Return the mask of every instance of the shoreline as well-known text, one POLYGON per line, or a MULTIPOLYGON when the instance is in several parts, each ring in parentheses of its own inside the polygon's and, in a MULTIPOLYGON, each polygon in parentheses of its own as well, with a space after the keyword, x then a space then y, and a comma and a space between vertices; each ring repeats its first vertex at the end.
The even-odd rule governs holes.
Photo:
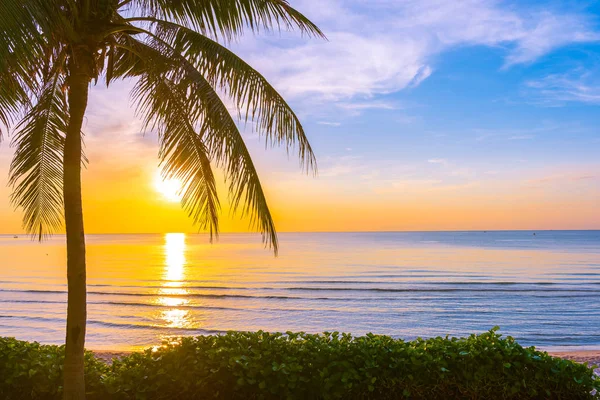
MULTIPOLYGON (((582 363, 588 362, 590 364, 594 364, 600 366, 600 350, 578 350, 573 351, 565 350, 560 351, 548 351, 548 355, 549 354, 553 356, 571 360, 582 363)), ((600 368, 596 368, 597 374, 600 368)))

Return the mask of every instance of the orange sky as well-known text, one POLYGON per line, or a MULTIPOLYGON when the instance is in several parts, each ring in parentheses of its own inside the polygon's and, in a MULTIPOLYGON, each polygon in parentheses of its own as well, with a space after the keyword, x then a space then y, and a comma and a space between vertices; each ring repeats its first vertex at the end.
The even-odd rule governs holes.
MULTIPOLYGON (((256 135, 245 133, 249 148, 254 157, 279 231, 464 230, 523 229, 600 229, 600 180, 597 174, 600 164, 565 160, 554 162, 516 159, 485 161, 494 157, 494 150, 472 159, 434 159, 428 148, 405 145, 407 156, 383 156, 386 146, 381 145, 382 155, 365 155, 360 149, 345 147, 344 143, 325 143, 331 137, 330 128, 344 131, 342 127, 324 127, 311 123, 311 117, 302 116, 319 162, 319 173, 316 178, 302 173, 293 157, 288 158, 284 149, 266 150, 256 135)), ((127 87, 117 85, 109 90, 94 88, 85 124, 86 152, 90 162, 84 174, 84 218, 87 233, 198 232, 178 203, 170 202, 156 191, 154 182, 157 171, 157 147, 155 134, 141 134, 141 125, 128 106, 127 87)), ((21 211, 13 208, 9 201, 10 189, 6 185, 11 154, 9 144, 7 140, 0 145, 0 233, 21 233, 21 211)), ((221 226, 223 232, 245 231, 249 221, 228 215, 226 195, 222 197, 223 215, 221 226)), ((433 141, 430 147, 438 151, 433 141)), ((402 133, 404 124, 397 127, 402 133)))
MULTIPOLYGON (((490 177, 486 180, 477 180, 461 185, 441 185, 436 180, 399 180, 390 185, 370 177, 338 175, 325 168, 317 178, 304 175, 296 169, 295 162, 287 160, 280 154, 260 163, 264 185, 279 231, 343 231, 390 230, 590 229, 600 227, 598 207, 600 196, 595 186, 577 176, 578 171, 533 171, 531 177, 507 178, 490 177)), ((90 164, 84 174, 84 215, 87 233, 100 233, 193 232, 197 231, 179 205, 165 198, 155 187, 156 173, 156 148, 153 144, 134 145, 124 149, 116 144, 106 144, 94 139, 89 139, 87 149, 90 164)), ((20 210, 15 211, 9 203, 9 189, 4 184, 0 188, 0 233, 22 233, 20 210)), ((245 231, 248 221, 228 216, 226 194, 223 198, 222 231, 245 231)), ((9 160, 4 155, 0 170, 5 177, 9 160)))

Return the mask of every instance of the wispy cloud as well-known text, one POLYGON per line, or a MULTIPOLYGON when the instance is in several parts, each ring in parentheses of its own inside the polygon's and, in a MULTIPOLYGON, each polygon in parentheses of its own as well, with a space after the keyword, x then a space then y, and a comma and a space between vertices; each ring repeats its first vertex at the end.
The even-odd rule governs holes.
POLYGON ((337 127, 341 126, 341 123, 339 122, 320 121, 319 121, 318 120, 317 124, 322 125, 328 126, 337 127))
POLYGON ((434 158, 426 160, 428 161, 426 162, 430 163, 435 164, 440 164, 445 165, 448 163, 446 159, 440 158, 434 158))
POLYGON ((337 107, 347 110, 351 110, 355 111, 359 110, 376 109, 391 110, 395 110, 401 107, 393 103, 382 101, 365 101, 363 102, 341 102, 336 104, 337 107))
POLYGON ((591 189, 597 186, 592 182, 600 183, 600 174, 595 172, 598 166, 590 165, 585 166, 572 167, 563 167, 562 170, 548 171, 544 174, 540 174, 536 177, 528 179, 523 181, 523 186, 532 189, 556 188, 557 190, 564 191, 567 186, 573 188, 578 186, 587 189, 591 189))
POLYGON ((319 177, 324 178, 338 178, 344 176, 358 174, 364 167, 364 162, 360 156, 356 156, 346 155, 348 156, 334 157, 327 157, 321 161, 321 166, 319 172, 319 177))
POLYGON ((558 131, 571 131, 575 128, 572 125, 556 123, 551 121, 541 121, 538 125, 533 127, 520 129, 483 129, 479 128, 473 130, 475 136, 475 140, 480 142, 489 140, 504 141, 532 140, 541 135, 558 131))
POLYGON ((535 138, 535 135, 527 134, 523 135, 516 135, 508 137, 508 140, 529 140, 535 138))
POLYGON ((523 63, 530 63, 558 48, 570 44, 590 42, 600 40, 600 34, 593 30, 590 18, 583 15, 573 14, 560 14, 556 12, 543 11, 534 14, 529 21, 522 21, 527 24, 521 32, 523 35, 516 41, 516 45, 506 58, 505 67, 523 63))
POLYGON ((563 74, 551 74, 537 80, 531 80, 525 83, 527 90, 523 93, 537 104, 551 106, 559 106, 571 102, 576 102, 592 104, 600 104, 600 81, 597 71, 593 71, 582 68, 578 68, 563 74))

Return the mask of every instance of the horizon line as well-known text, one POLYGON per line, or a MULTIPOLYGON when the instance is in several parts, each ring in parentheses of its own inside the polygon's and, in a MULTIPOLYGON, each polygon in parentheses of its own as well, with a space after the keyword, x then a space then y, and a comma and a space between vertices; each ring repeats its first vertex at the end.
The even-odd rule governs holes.
MULTIPOLYGON (((598 228, 572 229, 461 229, 439 230, 359 230, 337 231, 279 231, 278 234, 283 234, 292 233, 296 234, 301 233, 308 233, 312 234, 319 233, 416 233, 439 232, 529 232, 551 232, 555 231, 572 232, 576 232, 585 231, 589 232, 600 231, 600 227, 598 228)), ((171 233, 179 233, 193 235, 211 235, 207 232, 187 232, 165 231, 163 232, 97 232, 85 233, 85 235, 159 235, 171 233)), ((222 232, 217 235, 212 235, 217 238, 219 235, 238 234, 261 235, 260 232, 236 231, 230 231, 226 232, 222 232)), ((13 235, 36 236, 38 234, 29 234, 24 232, 18 233, 0 233, 0 235, 13 235)), ((55 233, 47 236, 64 235, 66 233, 55 233)))

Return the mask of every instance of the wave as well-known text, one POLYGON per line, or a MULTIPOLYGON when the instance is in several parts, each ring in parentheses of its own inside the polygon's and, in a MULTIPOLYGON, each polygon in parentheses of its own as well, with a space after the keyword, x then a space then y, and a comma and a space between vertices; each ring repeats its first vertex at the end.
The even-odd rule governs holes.
MULTIPOLYGON (((477 293, 481 292, 510 293, 594 293, 600 294, 600 289, 584 287, 587 285, 600 285, 597 281, 593 283, 576 285, 545 283, 535 284, 542 287, 537 288, 532 284, 510 283, 502 283, 497 286, 508 286, 499 288, 471 285, 475 287, 439 287, 425 288, 421 287, 405 288, 389 288, 333 287, 302 287, 268 288, 268 290, 275 290, 297 292, 354 292, 367 293, 371 292, 378 293, 477 293), (527 287, 508 287, 522 285, 527 287), (549 288, 546 286, 558 286, 549 288)), ((229 293, 162 293, 142 292, 88 291, 89 295, 110 296, 166 297, 187 298, 235 298, 258 299, 300 300, 346 300, 345 298, 333 297, 311 297, 280 295, 245 294, 229 293)), ((51 294, 67 294, 66 290, 54 290, 34 289, 30 290, 20 289, 0 289, 0 292, 14 293, 51 294)), ((191 289, 186 286, 177 289, 191 289)), ((252 290, 263 290, 258 287, 252 290)), ((382 300, 384 298, 376 298, 382 300)))
MULTIPOLYGON (((183 305, 171 306, 160 304, 133 302, 128 302, 110 301, 102 302, 88 301, 87 305, 97 305, 126 306, 163 309, 171 309, 210 310, 249 311, 268 312, 301 312, 312 313, 316 311, 321 312, 340 313, 357 312, 358 310, 351 308, 347 308, 342 310, 333 308, 321 308, 317 309, 313 308, 280 308, 258 307, 254 308, 242 307, 209 306, 203 305, 183 305)), ((44 304, 61 304, 66 305, 66 301, 29 300, 4 300, 0 299, 0 303, 13 303, 17 304, 21 303, 44 304)))
POLYGON ((113 328, 141 329, 147 330, 148 329, 155 330, 159 330, 187 332, 195 332, 198 334, 219 334, 226 333, 226 330, 221 330, 201 328, 187 327, 174 327, 155 325, 136 324, 128 323, 124 323, 110 322, 94 320, 89 320, 88 324, 94 325, 98 325, 113 328))
MULTIPOLYGON (((271 296, 232 294, 221 294, 199 293, 174 294, 168 293, 146 293, 118 292, 107 292, 89 291, 86 293, 90 294, 106 296, 130 296, 153 297, 166 297, 185 298, 189 297, 206 298, 247 298, 270 299, 279 299, 283 300, 292 299, 307 299, 303 297, 291 296, 279 296, 275 295, 271 296)), ((66 295, 67 291, 47 290, 30 290, 8 289, 0 289, 0 292, 29 293, 60 294, 66 295)), ((325 298, 312 298, 310 299, 325 300, 329 299, 324 297, 325 298)))
POLYGON ((33 316, 25 316, 5 315, 0 315, 0 319, 21 319, 39 321, 52 322, 64 324, 66 319, 62 318, 39 317, 33 316))
MULTIPOLYGON (((496 285, 500 286, 505 285, 562 285, 566 286, 571 285, 600 285, 600 282, 581 282, 575 283, 542 281, 530 282, 508 281, 471 281, 467 282, 463 281, 449 282, 422 281, 400 282, 364 281, 346 281, 323 280, 319 281, 297 281, 277 282, 277 284, 315 284, 354 285, 358 284, 365 285, 408 285, 455 286, 470 285, 476 286, 487 285, 496 285)), ((311 290, 315 289, 332 290, 337 290, 334 288, 326 288, 306 286, 299 287, 279 286, 230 286, 200 285, 184 285, 177 288, 185 289, 220 290, 298 290, 302 289, 311 290)), ((88 284, 88 287, 150 288, 157 289, 170 288, 163 285, 119 285, 97 284, 88 284)), ((352 288, 354 290, 369 289, 371 288, 352 288)), ((415 276, 406 276, 410 278, 415 276)), ((600 276, 600 274, 593 274, 600 276)))
MULTIPOLYGON (((88 320, 87 325, 96 325, 113 328, 144 329, 176 331, 189 332, 196 332, 200 334, 213 334, 226 333, 226 330, 221 330, 187 327, 174 327, 155 325, 151 325, 127 323, 110 322, 97 320, 88 320)), ((53 322, 63 324, 65 322, 64 318, 54 318, 30 316, 8 316, 0 315, 0 319, 19 319, 35 321, 53 322)))

